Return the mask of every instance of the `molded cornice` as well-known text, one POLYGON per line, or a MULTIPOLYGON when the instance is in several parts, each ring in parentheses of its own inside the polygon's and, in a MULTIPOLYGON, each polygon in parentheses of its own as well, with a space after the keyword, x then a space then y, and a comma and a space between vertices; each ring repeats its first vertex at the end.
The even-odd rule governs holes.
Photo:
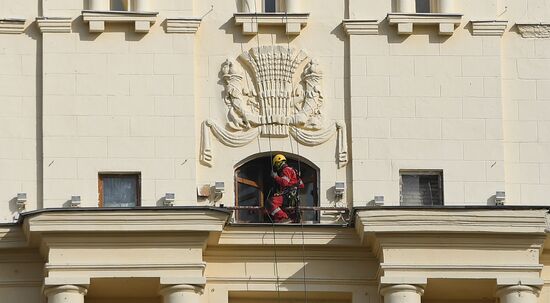
POLYGON ((198 232, 221 232, 230 214, 228 211, 209 208, 193 207, 185 208, 155 209, 151 208, 137 209, 78 209, 74 211, 64 210, 52 210, 26 214, 24 218, 24 230, 29 233, 46 233, 50 232, 72 234, 80 232, 111 232, 115 233, 126 232, 171 232, 175 231, 198 232))
POLYGON ((506 29, 508 21, 502 20, 478 20, 476 21, 471 21, 472 27, 472 35, 477 36, 502 36, 506 29))
POLYGON ((358 19, 344 19, 342 22, 343 27, 347 35, 377 35, 379 32, 379 24, 378 20, 358 19))
POLYGON ((471 209, 420 209, 416 210, 398 209, 382 209, 378 210, 357 210, 356 215, 356 227, 361 232, 396 232, 465 233, 489 233, 520 234, 527 233, 544 235, 546 226, 546 217, 547 210, 541 209, 531 209, 519 210, 505 209, 501 210, 493 209, 471 209))
POLYGON ((26 19, 14 18, 7 18, 3 19, 0 19, 0 34, 19 34, 23 32, 24 30, 26 19))
POLYGON ((67 33, 71 32, 71 25, 72 19, 64 17, 37 17, 36 20, 39 28, 42 33, 67 33))
POLYGON ((177 33, 192 34, 196 33, 201 23, 202 18, 170 18, 166 20, 166 33, 177 33))

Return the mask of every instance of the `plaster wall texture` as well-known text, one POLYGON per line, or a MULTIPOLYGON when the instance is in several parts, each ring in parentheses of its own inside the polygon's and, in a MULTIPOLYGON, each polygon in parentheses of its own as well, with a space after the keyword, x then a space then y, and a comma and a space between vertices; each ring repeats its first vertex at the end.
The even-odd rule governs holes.
MULTIPOLYGON (((194 204, 196 197, 195 190, 194 99, 193 81, 194 69, 192 35, 171 35, 165 33, 158 21, 147 35, 134 33, 132 24, 108 24, 105 33, 88 33, 88 26, 79 18, 72 23, 73 33, 44 33, 43 59, 44 63, 44 207, 60 207, 73 195, 81 195, 83 206, 97 206, 98 196, 97 180, 99 172, 141 172, 141 200, 143 206, 155 206, 166 192, 175 192, 178 205, 194 204)), ((83 8, 83 1, 71 1, 71 6, 63 1, 48 1, 44 6, 44 11, 57 16, 77 17, 83 8)), ((191 1, 159 1, 157 9, 162 12, 158 18, 191 14, 192 5, 191 1)))
MULTIPOLYGON (((40 105, 37 84, 39 78, 40 64, 37 46, 37 42, 41 39, 40 34, 36 28, 28 27, 22 35, 12 35, 0 34, 0 105, 1 109, 0 115, 0 198, 3 202, 0 206, 0 220, 4 222, 13 221, 13 216, 18 210, 15 201, 16 193, 25 192, 34 198, 29 202, 28 209, 37 209, 38 203, 40 178, 37 166, 41 147, 40 138, 37 134, 37 123, 41 118, 36 106, 40 105)), ((17 6, 3 0, 0 4, 0 10, 9 16, 32 19, 37 16, 37 4, 33 1, 22 1, 17 6)))

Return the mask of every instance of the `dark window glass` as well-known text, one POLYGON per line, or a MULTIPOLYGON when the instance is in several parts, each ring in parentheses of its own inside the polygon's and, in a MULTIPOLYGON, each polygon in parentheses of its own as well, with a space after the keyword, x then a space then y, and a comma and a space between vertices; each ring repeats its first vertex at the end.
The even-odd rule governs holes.
POLYGON ((401 172, 401 205, 408 206, 426 206, 443 205, 443 187, 442 172, 401 172))
POLYGON ((416 0, 416 12, 419 13, 429 13, 431 12, 430 5, 430 0, 416 0))
POLYGON ((111 10, 116 11, 127 11, 127 8, 128 0, 111 0, 110 4, 111 8, 111 10))
POLYGON ((139 174, 100 174, 99 184, 100 206, 103 207, 134 207, 140 205, 140 185, 139 174))
MULTIPOLYGON (((265 208, 269 209, 269 200, 273 193, 275 186, 271 176, 271 156, 257 158, 244 164, 235 170, 235 178, 236 204, 239 208, 236 212, 236 221, 240 223, 271 223, 265 208)), ((305 207, 313 207, 318 206, 318 184, 317 171, 306 163, 291 158, 287 156, 287 163, 298 171, 305 186, 300 192, 300 206, 305 207)), ((314 210, 302 210, 302 222, 319 222, 319 213, 314 210)))
POLYGON ((273 13, 271 12, 276 12, 276 0, 264 0, 264 12, 273 13))

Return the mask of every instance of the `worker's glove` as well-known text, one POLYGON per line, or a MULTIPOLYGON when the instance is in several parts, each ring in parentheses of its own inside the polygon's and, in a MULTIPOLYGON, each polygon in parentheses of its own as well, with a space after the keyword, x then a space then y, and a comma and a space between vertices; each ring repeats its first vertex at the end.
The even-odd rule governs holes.
POLYGON ((277 176, 277 173, 273 171, 271 171, 271 177, 274 178, 277 176))

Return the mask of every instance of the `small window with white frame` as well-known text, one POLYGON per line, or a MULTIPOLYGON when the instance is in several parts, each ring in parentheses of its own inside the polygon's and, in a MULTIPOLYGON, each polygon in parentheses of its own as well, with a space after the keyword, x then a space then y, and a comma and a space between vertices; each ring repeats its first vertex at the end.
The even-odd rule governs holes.
POLYGON ((405 206, 443 206, 443 170, 400 170, 400 205, 405 206))

